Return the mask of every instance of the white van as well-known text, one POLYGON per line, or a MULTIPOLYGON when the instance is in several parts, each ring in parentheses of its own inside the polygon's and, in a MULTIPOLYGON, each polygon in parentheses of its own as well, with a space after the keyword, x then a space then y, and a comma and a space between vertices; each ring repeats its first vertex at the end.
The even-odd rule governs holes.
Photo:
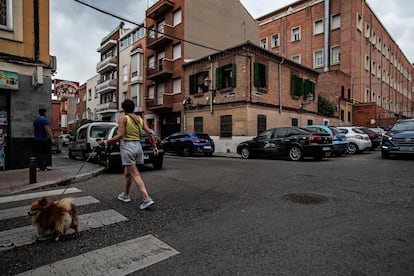
MULTIPOLYGON (((113 122, 91 122, 93 123, 88 123, 81 126, 77 129, 75 134, 68 148, 69 158, 74 159, 77 157, 82 157, 85 161, 89 156, 89 154, 93 152, 94 148, 98 146, 98 140, 103 139, 106 135, 109 129, 114 126, 117 126, 117 123, 113 122)), ((91 156, 92 159, 95 156, 91 156)))

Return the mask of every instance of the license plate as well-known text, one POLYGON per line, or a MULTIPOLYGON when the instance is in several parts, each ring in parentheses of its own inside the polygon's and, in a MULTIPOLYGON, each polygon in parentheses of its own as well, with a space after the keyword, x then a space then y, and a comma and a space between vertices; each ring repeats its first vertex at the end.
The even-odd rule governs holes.
POLYGON ((144 157, 145 160, 149 159, 149 155, 147 154, 145 154, 144 157))
POLYGON ((204 149, 209 149, 210 151, 211 147, 212 146, 204 146, 204 149))
POLYGON ((400 149, 402 151, 414 151, 414 147, 405 146, 401 146, 400 149))
POLYGON ((332 149, 329 147, 323 147, 322 150, 325 151, 329 151, 332 149))

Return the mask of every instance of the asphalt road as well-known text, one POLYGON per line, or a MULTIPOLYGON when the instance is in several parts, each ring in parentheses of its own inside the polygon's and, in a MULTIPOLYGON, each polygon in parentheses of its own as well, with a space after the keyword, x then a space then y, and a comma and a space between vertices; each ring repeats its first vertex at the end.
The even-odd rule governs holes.
MULTIPOLYGON (((236 158, 167 156, 162 170, 145 169, 142 173, 148 189, 156 204, 150 210, 140 211, 138 207, 140 198, 136 188, 132 189, 132 203, 121 203, 114 198, 123 189, 123 176, 119 174, 106 174, 84 182, 74 184, 74 188, 81 190, 76 196, 93 196, 99 203, 79 206, 80 215, 105 210, 114 210, 128 220, 82 231, 80 239, 69 236, 62 242, 43 241, 0 252, 0 275, 12 275, 147 235, 155 237, 179 253, 131 273, 133 275, 414 275, 414 204, 413 159, 383 160, 378 151, 357 155, 326 159, 322 161, 307 160, 298 162, 283 160, 264 160, 260 159, 244 160, 236 158)), ((27 217, 0 220, 1 231, 10 230, 31 222, 27 217)), ((17 207, 34 201, 29 200, 0 204, 1 209, 17 207)))

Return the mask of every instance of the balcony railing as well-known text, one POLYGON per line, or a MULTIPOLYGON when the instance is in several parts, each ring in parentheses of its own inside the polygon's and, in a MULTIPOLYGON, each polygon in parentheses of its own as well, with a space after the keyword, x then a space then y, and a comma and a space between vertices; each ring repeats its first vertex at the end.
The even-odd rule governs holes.
POLYGON ((173 61, 165 58, 161 62, 154 64, 149 64, 148 68, 147 69, 147 78, 152 80, 169 77, 173 74, 173 61))
POLYGON ((98 82, 97 86, 96 87, 96 93, 103 93, 117 90, 118 79, 109 79, 109 80, 103 81, 98 82))
POLYGON ((115 57, 109 57, 103 60, 97 64, 96 71, 101 74, 115 69, 116 67, 117 69, 117 57, 113 56, 115 57))
POLYGON ((151 30, 149 36, 147 36, 147 47, 151 49, 156 49, 162 47, 167 44, 172 43, 173 41, 172 37, 174 36, 174 27, 170 26, 171 25, 164 24, 163 27, 158 29, 157 32, 151 30))
POLYGON ((104 53, 108 51, 110 49, 116 46, 117 45, 117 41, 115 40, 109 40, 106 42, 97 49, 97 52, 104 53))
POLYGON ((177 102, 176 101, 181 101, 178 99, 179 100, 176 99, 176 95, 170 94, 165 94, 158 96, 155 98, 150 99, 146 99, 146 106, 147 108, 152 110, 157 109, 171 109, 173 108, 173 104, 177 102))
POLYGON ((174 6, 174 4, 172 1, 164 0, 160 0, 148 9, 147 8, 146 15, 147 17, 153 19, 157 19, 161 17, 167 13, 167 12, 172 10, 174 6))
POLYGON ((109 102, 107 103, 99 104, 95 107, 95 111, 97 114, 102 113, 104 113, 110 111, 114 111, 118 110, 118 107, 117 102, 109 102))

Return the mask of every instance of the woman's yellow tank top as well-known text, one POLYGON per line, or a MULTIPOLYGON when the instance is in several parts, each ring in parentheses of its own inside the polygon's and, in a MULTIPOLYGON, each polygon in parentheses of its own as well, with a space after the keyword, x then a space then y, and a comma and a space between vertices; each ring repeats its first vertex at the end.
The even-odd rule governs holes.
POLYGON ((142 120, 139 120, 138 124, 137 126, 131 117, 127 116, 126 117, 127 123, 126 121, 125 135, 123 138, 123 140, 130 141, 139 141, 140 139, 142 127, 142 120))

